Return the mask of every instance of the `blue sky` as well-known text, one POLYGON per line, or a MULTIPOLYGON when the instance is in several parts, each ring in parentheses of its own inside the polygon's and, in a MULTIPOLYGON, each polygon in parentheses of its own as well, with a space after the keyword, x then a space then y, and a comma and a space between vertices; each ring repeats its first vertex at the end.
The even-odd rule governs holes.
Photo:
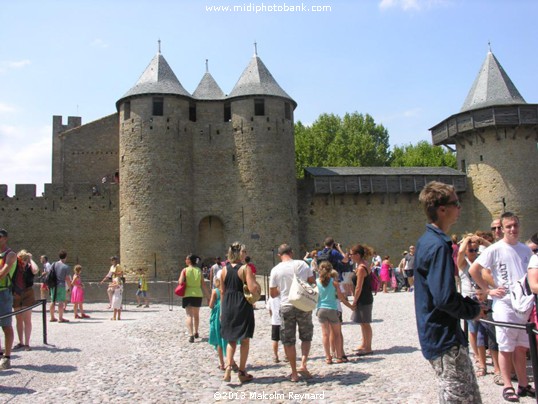
POLYGON ((257 41, 258 54, 281 86, 298 104, 294 119, 310 125, 321 113, 343 114, 350 112, 368 113, 388 129, 392 146, 430 140, 428 128, 459 111, 488 51, 488 44, 527 102, 538 103, 538 81, 536 77, 538 34, 538 2, 531 0, 373 0, 236 1, 232 0, 76 0, 50 1, 0 0, 0 150, 2 162, 0 184, 7 184, 12 196, 15 183, 36 183, 40 194, 44 183, 51 181, 52 115, 80 116, 85 124, 115 112, 115 102, 132 87, 157 51, 157 40, 162 39, 162 53, 185 88, 192 93, 205 72, 205 59, 209 59, 209 70, 225 93, 229 93, 253 55, 253 43, 257 41), (329 6, 330 10, 318 12, 272 12, 267 6, 283 6, 329 6), (266 6, 264 11, 223 12, 207 11, 208 6, 266 6))

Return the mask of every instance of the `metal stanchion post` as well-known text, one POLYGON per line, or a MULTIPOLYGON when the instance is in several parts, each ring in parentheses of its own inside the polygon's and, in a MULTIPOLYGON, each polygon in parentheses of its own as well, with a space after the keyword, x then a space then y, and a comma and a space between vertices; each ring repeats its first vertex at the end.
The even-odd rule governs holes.
MULTIPOLYGON (((535 385, 538 380, 538 352, 537 348, 536 335, 534 332, 535 328, 535 324, 532 322, 526 323, 526 331, 528 335, 530 348, 531 363, 532 363, 533 378, 535 385)), ((536 401, 538 404, 538 397, 536 397, 536 401)))
POLYGON ((47 299, 42 299, 42 312, 43 332, 43 341, 44 345, 47 345, 47 312, 46 307, 47 303, 47 299))

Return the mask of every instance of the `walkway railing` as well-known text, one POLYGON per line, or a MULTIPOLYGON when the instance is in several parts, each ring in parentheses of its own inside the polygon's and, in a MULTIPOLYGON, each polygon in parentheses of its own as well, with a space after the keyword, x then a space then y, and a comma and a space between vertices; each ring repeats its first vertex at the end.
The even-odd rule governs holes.
MULTIPOLYGON (((485 319, 480 319, 479 322, 490 324, 496 327, 514 328, 515 329, 525 330, 528 336, 530 349, 530 353, 534 383, 536 388, 536 383, 538 380, 538 356, 537 341, 538 331, 535 326, 534 322, 529 322, 525 324, 517 324, 505 322, 487 320, 485 319)), ((538 404, 538 395, 535 400, 538 404)))
POLYGON ((21 313, 25 312, 41 305, 42 307, 43 341, 44 345, 47 345, 47 311, 46 307, 47 301, 46 299, 39 299, 32 305, 28 307, 18 310, 9 313, 4 315, 0 316, 0 320, 6 318, 14 316, 21 313))

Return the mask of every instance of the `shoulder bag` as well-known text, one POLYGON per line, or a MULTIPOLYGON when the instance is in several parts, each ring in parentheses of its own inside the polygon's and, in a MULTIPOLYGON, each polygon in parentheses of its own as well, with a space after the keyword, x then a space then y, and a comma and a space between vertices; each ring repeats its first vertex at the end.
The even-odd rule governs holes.
POLYGON ((185 281, 182 283, 178 284, 178 286, 176 287, 174 292, 177 296, 182 297, 185 295, 186 287, 187 287, 186 274, 186 270, 184 275, 185 281))
POLYGON ((317 285, 313 287, 309 284, 301 279, 297 275, 297 267, 294 273, 293 279, 289 294, 288 299, 291 304, 300 310, 307 312, 314 310, 316 308, 318 300, 318 290, 317 285))
POLYGON ((248 303, 252 304, 253 305, 261 298, 261 294, 260 292, 261 288, 258 282, 256 280, 255 282, 257 286, 257 290, 254 292, 250 291, 246 282, 246 271, 248 266, 246 264, 241 267, 243 270, 243 274, 242 278, 243 284, 243 292, 244 296, 248 303))

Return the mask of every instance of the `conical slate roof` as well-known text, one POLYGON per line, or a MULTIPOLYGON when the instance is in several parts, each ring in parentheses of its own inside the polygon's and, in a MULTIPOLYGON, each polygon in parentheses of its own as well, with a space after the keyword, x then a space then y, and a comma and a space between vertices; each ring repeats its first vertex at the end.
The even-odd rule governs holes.
POLYGON ((239 79, 229 96, 230 97, 244 96, 261 95, 267 95, 283 97, 289 99, 295 103, 291 97, 281 88, 259 57, 255 54, 239 79))
POLYGON ((225 98, 225 95, 210 73, 206 72, 202 78, 196 89, 193 94, 193 97, 203 100, 216 100, 225 98))
POLYGON ((190 94, 184 89, 167 62, 159 51, 151 61, 148 66, 142 74, 137 82, 121 99, 131 96, 145 94, 170 94, 186 96, 190 96, 190 94))
POLYGON ((496 58, 491 51, 489 51, 483 64, 462 107, 460 112, 472 110, 495 105, 520 104, 527 104, 496 58))

